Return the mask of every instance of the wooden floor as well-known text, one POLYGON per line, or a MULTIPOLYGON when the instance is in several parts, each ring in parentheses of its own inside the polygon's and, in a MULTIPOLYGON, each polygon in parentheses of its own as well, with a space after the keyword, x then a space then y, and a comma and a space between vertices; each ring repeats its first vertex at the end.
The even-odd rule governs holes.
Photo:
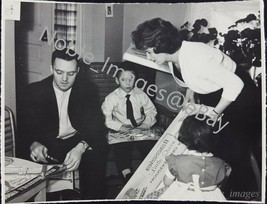
POLYGON ((123 183, 122 179, 120 177, 116 176, 109 176, 107 179, 107 191, 106 195, 107 194, 106 198, 109 199, 115 199, 116 197, 122 189, 124 184, 123 183))

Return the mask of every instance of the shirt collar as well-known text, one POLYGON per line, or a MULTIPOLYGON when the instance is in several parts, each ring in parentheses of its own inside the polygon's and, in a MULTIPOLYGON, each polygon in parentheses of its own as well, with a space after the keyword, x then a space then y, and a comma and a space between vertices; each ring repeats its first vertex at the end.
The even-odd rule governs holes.
POLYGON ((212 153, 204 152, 201 153, 195 150, 188 150, 184 152, 184 154, 196 156, 202 156, 211 157, 214 155, 212 153))
POLYGON ((70 93, 72 89, 71 87, 70 89, 66 91, 62 91, 55 86, 54 82, 52 82, 54 91, 55 91, 56 96, 61 96, 65 94, 70 94, 70 93))
POLYGON ((128 93, 127 93, 124 91, 119 87, 117 92, 119 97, 122 98, 126 97, 126 95, 129 95, 127 94, 132 95, 137 91, 135 91, 135 87, 128 93))

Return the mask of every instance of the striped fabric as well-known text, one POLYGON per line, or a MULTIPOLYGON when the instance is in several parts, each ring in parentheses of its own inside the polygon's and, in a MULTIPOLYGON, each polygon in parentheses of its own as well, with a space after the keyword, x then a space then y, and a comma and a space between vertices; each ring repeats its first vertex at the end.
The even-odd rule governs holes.
POLYGON ((13 115, 12 110, 7 107, 5 107, 5 156, 14 157, 15 155, 15 129, 13 115))
MULTIPOLYGON (((56 4, 55 5, 55 22, 54 26, 56 33, 57 31, 56 39, 54 40, 61 39, 65 40, 66 44, 66 46, 72 48, 73 50, 76 43, 76 38, 77 18, 77 4, 68 4, 58 3, 56 4)), ((58 46, 65 46, 63 42, 61 41, 57 41, 59 42, 58 46)))

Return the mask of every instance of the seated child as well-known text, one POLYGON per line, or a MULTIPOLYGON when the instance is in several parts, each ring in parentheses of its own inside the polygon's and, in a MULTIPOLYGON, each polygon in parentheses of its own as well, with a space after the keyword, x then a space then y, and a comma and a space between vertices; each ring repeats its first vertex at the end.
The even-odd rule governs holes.
MULTIPOLYGON (((136 74, 131 68, 126 66, 128 63, 122 63, 124 71, 118 71, 115 79, 119 87, 107 96, 104 101, 102 105, 102 110, 105 116, 105 120, 106 126, 110 129, 120 132, 127 133, 133 128, 137 128, 141 130, 146 130, 151 128, 156 122, 156 116, 157 112, 154 105, 146 94, 142 90, 135 87, 136 74)), ((119 171, 122 175, 126 182, 128 181, 132 174, 131 169, 131 153, 133 142, 137 147, 145 159, 146 156, 154 145, 156 141, 143 140, 145 141, 125 142, 113 144, 113 148, 115 156, 117 166, 119 171)))
POLYGON ((164 199, 197 199, 208 200, 209 198, 214 199, 225 199, 217 187, 218 184, 221 184, 225 177, 229 176, 231 171, 231 167, 219 158, 213 156, 211 152, 217 143, 218 135, 213 134, 213 128, 205 122, 207 120, 200 120, 196 118, 196 115, 190 115, 183 122, 179 132, 178 140, 188 147, 182 155, 174 155, 172 154, 166 157, 168 168, 163 179, 164 187, 147 195, 147 199, 157 199, 155 198, 164 199))

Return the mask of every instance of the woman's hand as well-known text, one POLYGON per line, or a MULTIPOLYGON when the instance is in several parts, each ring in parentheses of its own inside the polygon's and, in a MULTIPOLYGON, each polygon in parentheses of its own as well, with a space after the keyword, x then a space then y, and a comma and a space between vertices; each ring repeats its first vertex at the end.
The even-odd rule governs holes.
POLYGON ((233 102, 223 98, 221 98, 219 102, 216 107, 215 107, 213 112, 217 113, 217 115, 221 115, 226 108, 233 102))
POLYGON ((205 114, 208 116, 213 120, 216 121, 220 120, 220 119, 223 115, 223 111, 233 102, 222 98, 221 99, 217 105, 218 106, 214 107, 212 111, 210 111, 207 113, 205 114))
POLYGON ((190 89, 188 88, 186 91, 185 97, 183 105, 184 108, 188 103, 196 103, 194 97, 194 92, 190 89))

